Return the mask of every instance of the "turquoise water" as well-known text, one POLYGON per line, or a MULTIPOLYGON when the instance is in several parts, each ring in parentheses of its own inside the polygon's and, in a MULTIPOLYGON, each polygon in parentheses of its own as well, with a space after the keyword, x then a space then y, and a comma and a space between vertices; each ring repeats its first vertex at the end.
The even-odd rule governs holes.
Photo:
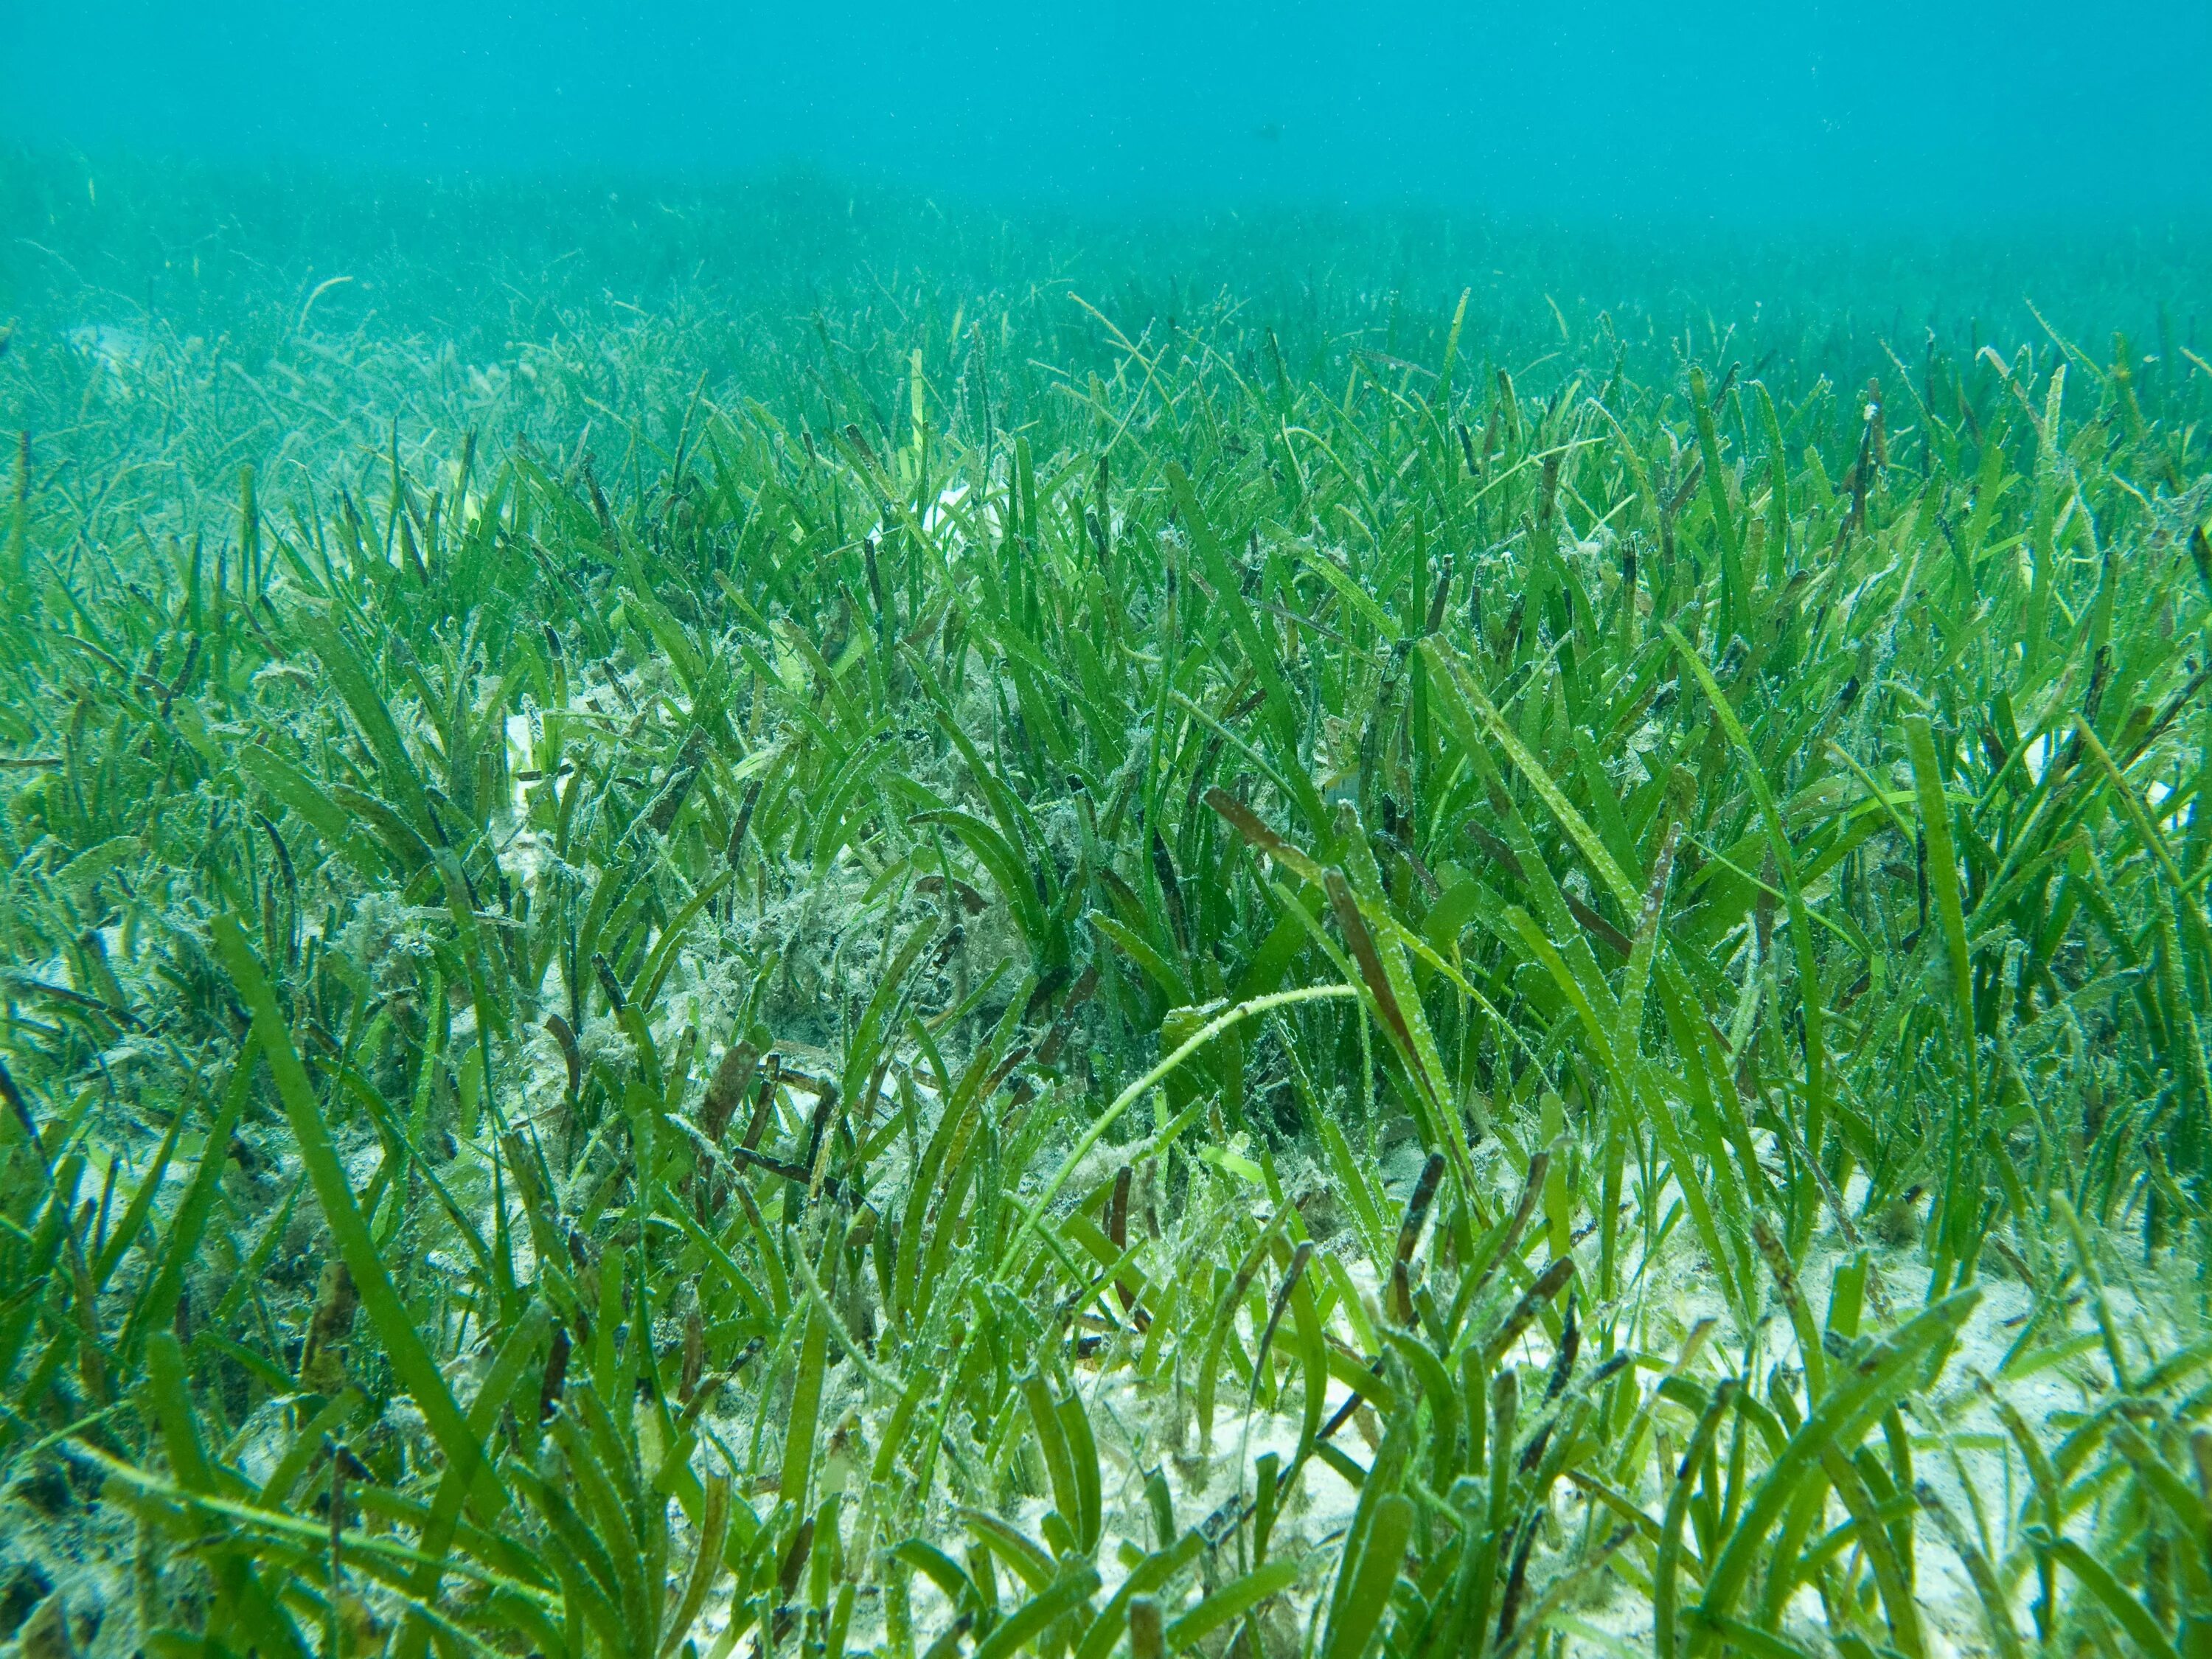
POLYGON ((1279 202, 1367 204, 1413 200, 1566 220, 1698 220, 1871 232, 1885 226, 2163 225, 2212 206, 2212 9, 2199 0, 2133 0, 2094 7, 1972 0, 1765 6, 1730 0, 1663 6, 1602 3, 1179 4, 1148 0, 1054 9, 1000 0, 949 8, 634 3, 298 5, 251 0, 187 6, 148 0, 0 6, 0 134, 43 145, 249 161, 307 160, 444 174, 612 168, 697 179, 794 164, 976 200, 1117 210, 1135 201, 1225 209, 1279 202))
POLYGON ((924 279, 951 321, 964 296, 1061 285, 1104 303, 1132 329, 1189 318, 1227 295, 1291 337, 1431 351, 1463 290, 1480 339, 1528 362, 1611 319, 1636 369, 1653 373, 1729 338, 1770 380, 1863 380, 1939 338, 1956 354, 2066 331, 2103 342, 2118 330, 2172 363, 2212 313, 2212 8, 2197 0, 2130 0, 2092 9, 2046 3, 1684 3, 1238 5, 1115 0, 1094 8, 714 6, 684 0, 328 6, 20 0, 0 7, 0 312, 48 339, 99 327, 272 341, 319 283, 318 327, 420 333, 486 357, 619 303, 793 315, 868 308, 892 272, 924 279))

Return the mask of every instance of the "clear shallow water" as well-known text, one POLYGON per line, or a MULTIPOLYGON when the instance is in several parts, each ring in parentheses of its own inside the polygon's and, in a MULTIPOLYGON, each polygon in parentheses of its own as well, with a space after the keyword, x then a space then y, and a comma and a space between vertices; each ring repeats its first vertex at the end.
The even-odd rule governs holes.
MULTIPOLYGON (((1521 1539, 1531 1621, 1637 1529, 1558 1525, 1548 1445, 1679 1526, 1693 1470, 1705 1597, 1729 1561, 1793 1598, 1795 1651, 1825 1651, 1880 1594, 1893 1651, 1991 1651, 2037 1625, 2045 1507, 2008 1437, 2070 1459, 2063 1631, 2102 1617, 2080 1575, 2094 1562, 2152 1623, 2202 1547, 2142 1471, 2188 1468, 2203 1398, 2203 592, 2212 586, 2212 153, 2203 3, 2130 8, 1109 7, 1088 11, 0 4, 0 1046, 24 1092, 1 1117, 80 1125, 119 1212, 178 1187, 158 1126, 195 1127, 238 1048, 235 999, 258 996, 321 1074, 343 1030, 367 1100, 337 1087, 206 1139, 191 1187, 228 1248, 159 1204, 137 1261, 106 1200, 0 1146, 0 1217, 77 1216, 79 1268, 22 1284, 0 1237, 0 1306, 113 1356, 117 1400, 159 1403, 261 1486, 296 1382, 327 1393, 354 1367, 376 1411, 483 1373, 519 1278, 568 1328, 597 1330, 567 1374, 629 1399, 649 1306, 664 1377, 738 1376, 714 1407, 738 1486, 732 1618, 804 1559, 817 1452, 890 1456, 892 1403, 995 1433, 1043 1496, 1010 1389, 1081 1356, 1060 1269, 1008 1200, 1091 1206, 1124 1157, 1144 1223, 1146 1376, 1086 1395, 1110 1408, 1111 1465, 1174 1473, 1093 1542, 1144 1549, 1214 1508, 1266 1449, 1298 1494, 1285 1511, 1315 1553, 1278 1609, 1370 1576, 1346 1540, 1352 1488, 1250 1413, 1235 1304, 1273 1288, 1280 1355, 1319 1353, 1310 1318, 1383 1370, 1397 1212, 1423 1140, 1466 1110, 1419 1274, 1428 1365, 1458 1372, 1490 1422, 1462 1458, 1404 1380, 1383 1445, 1415 1446, 1425 1506, 1460 1480, 1492 1494, 1422 1524, 1437 1582, 1484 1586, 1521 1539), (870 1361, 844 1333, 857 1231, 833 1234, 788 1304, 813 1229, 864 1189, 919 1237, 915 1104, 954 1073, 1009 1130, 968 1137, 927 1217, 934 1241, 870 1361), (687 1242, 732 1190, 640 1098, 680 1104, 711 1144, 771 1042, 837 1087, 787 1094, 751 1199, 703 1269, 687 1242), (572 1253, 637 1261, 627 1322, 550 1267, 493 1272, 526 1121, 553 1151, 572 1253), (1097 1116, 1219 993, 1299 998, 1179 1078, 1188 1170, 1097 1116), (440 1169, 439 1206, 378 1177, 341 1253, 370 1307, 349 1360, 320 1331, 349 1303, 272 1173, 336 1130, 312 1206, 335 1227, 372 1138, 440 1169), (1516 1249, 1577 1274, 1562 1325, 1503 1333, 1513 1275, 1474 1267, 1469 1215, 1543 1211, 1516 1249), (1794 1463, 1746 1413, 1724 1464, 1657 1367, 1738 1375, 1814 1437, 1794 1463), (1281 952, 1310 847, 1396 1066, 1331 981, 1344 957, 1281 952), (1256 1279, 1261 1172, 1311 1212, 1313 1307, 1256 1279), (1950 1358, 1910 1437, 1837 1388, 1903 1391, 1918 1347, 1818 1359, 1911 1318, 1950 1358), (1929 1512, 1883 1504, 1860 1546, 1814 1480, 1875 1469, 1929 1512), (131 1334, 206 1330, 189 1390, 142 1377, 131 1334), (1970 1512, 2011 1604, 1986 1605, 1943 1518, 1970 1512), (1396 962, 1399 939, 1434 939, 1486 990, 1396 962), (1871 1543, 1910 1549, 1912 1602, 1864 1578, 1871 1543), (1643 1026, 1589 1015, 1655 961, 1643 1026), (907 1115, 903 1149, 817 1102, 907 1115), (933 1346, 952 1316, 988 1340, 981 1367, 933 1346)), ((36 1562, 73 1612, 107 1606, 90 1659, 179 1651, 136 1625, 168 1594, 113 1595, 151 1532, 93 1535, 9 1502, 7 1560, 36 1562)), ((914 1529, 965 1553, 944 1502, 1000 1506, 997 1451, 871 1486, 823 1565, 906 1582, 870 1551, 914 1529)), ((152 1427, 90 1409, 64 1369, 0 1363, 0 1489, 23 1425, 103 1425, 150 1462, 152 1427)), ((230 1505, 234 1583, 315 1605, 294 1533, 230 1505)), ((1586 1605, 1586 1651, 1649 1651, 1667 1606, 1639 1567, 1586 1605)), ((534 1433, 567 1360, 520 1347, 509 1423, 534 1433)), ((354 1419, 377 1482, 429 1418, 354 1419)), ((629 1467, 661 1467, 647 1413, 608 1413, 629 1467)), ((570 1535, 546 1498, 519 1494, 532 1559, 570 1535)), ((180 1578, 220 1559, 203 1516, 174 1529, 180 1578)))
POLYGON ((1694 218, 1851 232, 1902 223, 1954 230, 2024 222, 2119 226, 2202 216, 2212 201, 2212 9, 2197 0, 2121 0, 2097 7, 1972 0, 1777 5, 1713 0, 1665 7, 1583 0, 1566 4, 1177 4, 1150 0, 1058 8, 994 0, 950 8, 634 3, 299 5, 252 0, 185 6, 149 0, 19 1, 0 9, 0 135, 33 143, 252 161, 304 159, 441 173, 604 169, 708 177, 794 163, 976 199, 1115 210, 1138 200, 1225 209, 1275 201, 1371 204, 1410 198, 1569 220, 1694 218))

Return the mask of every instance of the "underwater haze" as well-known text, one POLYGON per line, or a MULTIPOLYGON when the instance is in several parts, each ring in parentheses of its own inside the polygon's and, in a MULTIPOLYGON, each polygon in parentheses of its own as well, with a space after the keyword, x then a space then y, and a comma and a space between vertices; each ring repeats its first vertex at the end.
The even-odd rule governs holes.
POLYGON ((0 131, 41 143, 239 160, 302 160, 448 173, 592 168, 709 178, 794 162, 995 203, 1044 198, 1063 204, 1434 202, 1581 220, 1713 216, 1743 225, 2154 222, 2212 205, 2212 9, 2189 0, 2117 0, 2094 6, 1993 0, 1501 3, 1105 0, 1094 6, 635 3, 293 5, 278 1, 19 0, 0 14, 0 131))

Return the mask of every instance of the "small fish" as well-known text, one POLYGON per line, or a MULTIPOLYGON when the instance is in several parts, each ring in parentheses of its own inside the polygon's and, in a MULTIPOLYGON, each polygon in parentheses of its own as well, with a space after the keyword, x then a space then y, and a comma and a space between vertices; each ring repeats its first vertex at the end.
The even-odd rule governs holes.
POLYGON ((144 335, 131 329, 106 325, 88 324, 69 330, 63 337, 69 345, 112 370, 134 365, 145 357, 149 343, 144 335))
POLYGON ((1252 131, 1254 137, 1262 143, 1272 144, 1279 143, 1283 136, 1283 129, 1280 122, 1268 121, 1260 125, 1252 131))

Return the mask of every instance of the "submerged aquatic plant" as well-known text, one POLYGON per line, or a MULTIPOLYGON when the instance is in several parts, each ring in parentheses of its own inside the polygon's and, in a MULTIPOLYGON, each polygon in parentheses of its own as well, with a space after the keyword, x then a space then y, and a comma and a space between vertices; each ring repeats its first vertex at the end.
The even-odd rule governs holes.
POLYGON ((252 370, 151 328, 127 361, 15 353, 25 404, 82 411, 61 437, 21 439, 6 522, 0 722, 8 873, 0 1365, 5 1500, 52 1595, 5 1599, 40 1652, 732 1655, 1285 1654, 2197 1652, 2212 1625, 2212 1347, 2201 1326, 2208 1164, 2206 836, 2207 380, 2187 347, 1946 351, 1839 397, 1811 328, 1771 374, 1716 333, 1657 344, 1604 320, 1510 364, 1462 303, 1429 334, 1356 310, 1270 325, 1227 303, 1153 325, 1054 292, 1008 299, 924 283, 746 345, 734 380, 693 377, 698 312, 531 336, 471 380, 406 368, 414 344, 318 339, 304 312, 252 370), (239 472, 241 380, 312 435, 239 472))

